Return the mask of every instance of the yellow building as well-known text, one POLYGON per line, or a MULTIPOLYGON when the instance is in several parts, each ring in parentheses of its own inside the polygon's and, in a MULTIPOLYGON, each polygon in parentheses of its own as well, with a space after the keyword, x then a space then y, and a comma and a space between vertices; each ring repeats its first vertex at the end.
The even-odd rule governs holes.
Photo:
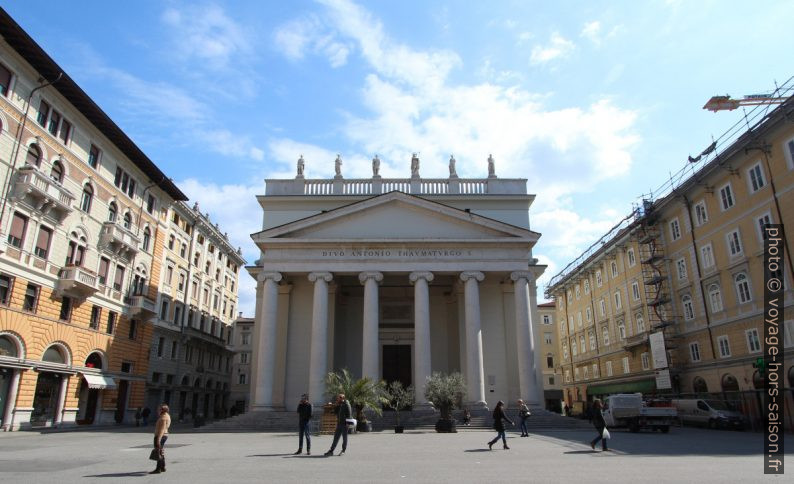
POLYGON ((6 12, 0 9, 0 176, 3 202, 0 211, 0 409, 3 429, 128 421, 143 401, 152 326, 145 322, 154 316, 168 208, 176 201, 186 197, 6 12))
MULTIPOLYGON (((666 196, 643 204, 552 280, 546 294, 556 299, 566 403, 580 410, 592 397, 621 392, 709 394, 732 403, 756 424, 760 415, 757 391, 765 382, 752 364, 761 356, 763 327, 763 224, 794 226, 794 125, 790 120, 794 100, 790 100, 761 117, 759 122, 673 187, 666 196), (650 342, 653 333, 661 333, 667 356, 655 363, 650 342), (669 389, 666 380, 665 368, 670 372, 669 389)), ((792 407, 794 326, 791 311, 794 295, 792 282, 791 239, 786 242, 785 274, 784 373, 788 409, 792 407)))
POLYGON ((562 409, 563 396, 562 391, 562 377, 559 371, 560 358, 558 341, 559 337, 554 322, 557 316, 554 302, 538 304, 538 316, 535 330, 538 334, 540 342, 539 350, 542 369, 545 409, 560 413, 562 409))

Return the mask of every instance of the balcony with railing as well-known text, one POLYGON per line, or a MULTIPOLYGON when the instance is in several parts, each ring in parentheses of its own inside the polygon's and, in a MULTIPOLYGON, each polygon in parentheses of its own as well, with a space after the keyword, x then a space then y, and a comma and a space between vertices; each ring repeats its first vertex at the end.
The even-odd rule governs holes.
POLYGON ((623 347, 627 350, 639 346, 643 345, 648 343, 648 333, 643 333, 626 338, 623 347))
POLYGON ((60 222, 73 210, 72 205, 75 198, 70 191, 63 187, 60 183, 41 172, 35 167, 30 165, 25 165, 17 170, 15 185, 15 197, 21 200, 27 198, 35 208, 45 214, 53 213, 60 222))
POLYGON ((128 258, 135 255, 138 251, 139 239, 133 232, 114 222, 105 222, 100 233, 100 245, 109 249, 114 253, 121 255, 128 258))
POLYGON ((419 177, 387 179, 378 176, 364 179, 345 179, 339 176, 332 179, 306 179, 299 177, 292 179, 267 179, 265 196, 296 195, 333 195, 366 196, 377 195, 395 191, 418 195, 460 195, 475 194, 526 195, 526 179, 505 179, 493 177, 482 179, 464 179, 456 177, 444 178, 430 178, 426 179, 419 177))
POLYGON ((59 271, 55 289, 60 295, 74 298, 83 299, 92 295, 98 290, 97 281, 97 276, 93 273, 79 266, 66 266, 59 271))
POLYGON ((135 294, 125 298, 125 303, 127 304, 129 317, 143 320, 145 321, 150 319, 157 315, 156 306, 155 301, 146 296, 139 294, 135 294))

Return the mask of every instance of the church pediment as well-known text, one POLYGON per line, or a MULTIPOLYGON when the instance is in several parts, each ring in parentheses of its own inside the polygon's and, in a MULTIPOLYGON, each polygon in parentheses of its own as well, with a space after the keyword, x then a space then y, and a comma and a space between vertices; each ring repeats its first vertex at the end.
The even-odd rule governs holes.
POLYGON ((400 192, 392 192, 260 232, 253 235, 255 241, 279 239, 322 240, 354 240, 358 239, 375 240, 444 240, 486 240, 506 239, 523 240, 531 243, 537 240, 539 234, 525 229, 400 192))

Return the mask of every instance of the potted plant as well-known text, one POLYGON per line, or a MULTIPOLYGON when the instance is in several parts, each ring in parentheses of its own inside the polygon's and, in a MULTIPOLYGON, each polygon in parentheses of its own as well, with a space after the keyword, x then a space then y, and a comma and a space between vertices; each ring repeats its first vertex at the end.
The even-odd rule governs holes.
POLYGON ((440 413, 440 417, 436 424, 436 431, 442 433, 456 432, 455 422, 451 415, 451 411, 455 408, 461 407, 466 390, 466 386, 463 376, 457 372, 448 375, 438 372, 434 372, 427 380, 425 391, 425 397, 440 413))
POLYGON ((388 400, 385 396, 385 383, 381 381, 376 382, 367 377, 355 380, 347 369, 343 369, 339 372, 331 372, 326 375, 326 393, 333 396, 340 393, 344 394, 356 412, 357 430, 364 432, 371 430, 371 425, 366 418, 365 410, 370 410, 378 416, 382 415, 381 405, 387 404, 388 400))
POLYGON ((389 405, 396 411, 396 420, 395 433, 404 433, 404 428, 400 423, 400 411, 410 406, 414 403, 414 390, 412 386, 405 388, 401 381, 394 381, 387 386, 385 396, 389 401, 389 405))

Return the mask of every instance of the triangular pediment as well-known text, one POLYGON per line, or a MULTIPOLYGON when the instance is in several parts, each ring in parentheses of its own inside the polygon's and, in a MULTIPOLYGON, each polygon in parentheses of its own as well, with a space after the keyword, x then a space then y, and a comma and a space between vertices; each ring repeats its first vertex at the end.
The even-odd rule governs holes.
POLYGON ((254 234, 254 241, 279 239, 322 240, 418 240, 422 239, 481 240, 514 239, 518 240, 535 241, 539 234, 525 229, 400 192, 392 192, 254 234))

